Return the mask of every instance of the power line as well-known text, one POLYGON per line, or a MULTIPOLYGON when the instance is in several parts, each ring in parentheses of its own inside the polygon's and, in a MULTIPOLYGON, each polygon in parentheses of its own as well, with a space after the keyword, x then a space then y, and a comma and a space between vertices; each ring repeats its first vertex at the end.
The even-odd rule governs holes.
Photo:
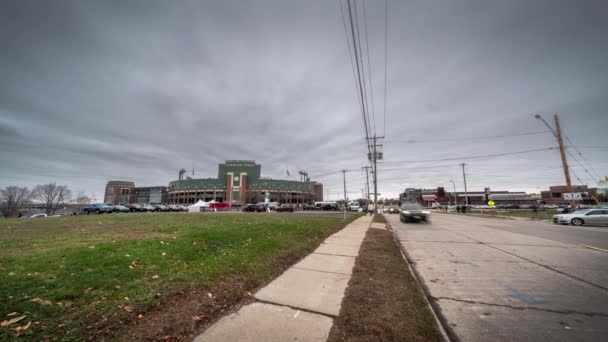
POLYGON ((536 131, 538 132, 533 132, 513 134, 509 134, 488 136, 467 137, 457 138, 431 139, 421 140, 410 139, 406 140, 389 140, 388 143, 403 142, 412 144, 417 143, 437 142, 456 141, 479 140, 513 137, 517 137, 543 134, 552 133, 549 131, 536 131))
POLYGON ((373 92, 373 87, 372 74, 369 49, 367 24, 366 15, 365 1, 362 1, 363 15, 364 24, 365 40, 367 59, 368 70, 369 78, 368 76, 371 107, 372 120, 373 124, 373 130, 374 136, 376 133, 376 121, 374 101, 373 92))
POLYGON ((384 67, 385 65, 384 72, 384 99, 383 112, 384 110, 383 117, 383 136, 386 136, 386 115, 387 93, 387 62, 388 40, 388 0, 386 0, 385 3, 385 40, 384 67))
POLYGON ((598 176, 598 174, 590 163, 586 160, 582 154, 576 147, 572 141, 570 139, 564 132, 563 134, 566 139, 574 149, 575 151, 593 172, 595 175, 595 177, 589 173, 585 168, 585 170, 592 178, 593 179, 598 179, 602 178, 598 176))
POLYGON ((431 162, 447 161, 460 160, 465 160, 474 159, 487 158, 503 156, 511 155, 528 153, 558 149, 558 147, 549 147, 545 148, 529 150, 509 152, 497 154, 484 155, 474 156, 468 156, 447 158, 437 159, 424 160, 410 161, 402 161, 384 162, 384 164, 414 163, 431 162))

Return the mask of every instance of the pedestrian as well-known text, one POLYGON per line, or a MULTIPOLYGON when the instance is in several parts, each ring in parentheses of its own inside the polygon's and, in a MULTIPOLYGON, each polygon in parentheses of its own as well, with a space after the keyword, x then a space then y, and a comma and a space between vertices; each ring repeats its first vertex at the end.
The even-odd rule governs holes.
POLYGON ((461 213, 461 207, 458 205, 456 208, 458 213, 461 213))

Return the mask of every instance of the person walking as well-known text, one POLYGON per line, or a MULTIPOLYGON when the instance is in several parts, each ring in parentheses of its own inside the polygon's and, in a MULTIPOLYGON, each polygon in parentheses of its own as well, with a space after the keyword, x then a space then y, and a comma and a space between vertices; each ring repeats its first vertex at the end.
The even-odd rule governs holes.
POLYGON ((461 207, 458 205, 456 208, 458 213, 461 213, 461 207))

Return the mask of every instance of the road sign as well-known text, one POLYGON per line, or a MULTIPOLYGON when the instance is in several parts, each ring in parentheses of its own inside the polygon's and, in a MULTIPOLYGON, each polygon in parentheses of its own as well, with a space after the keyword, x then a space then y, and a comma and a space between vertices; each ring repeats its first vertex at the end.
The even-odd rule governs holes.
POLYGON ((493 207, 495 206, 495 202, 492 200, 490 200, 486 203, 490 206, 493 207))
POLYGON ((563 193, 563 199, 566 200, 582 200, 582 193, 563 193))

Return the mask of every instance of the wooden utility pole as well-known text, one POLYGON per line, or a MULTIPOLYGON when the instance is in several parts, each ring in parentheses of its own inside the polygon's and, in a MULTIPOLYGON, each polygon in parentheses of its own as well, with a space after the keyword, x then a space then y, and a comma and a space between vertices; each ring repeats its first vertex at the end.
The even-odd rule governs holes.
MULTIPOLYGON (((560 124, 559 122, 558 115, 554 113, 554 120, 557 138, 559 146, 562 163, 565 177, 566 181, 567 192, 573 196, 570 174, 565 153, 566 153, 565 148, 563 142, 560 124)), ((574 210, 575 206, 575 202, 573 198, 571 200, 571 209, 574 210)))
POLYGON ((465 167, 466 163, 462 163, 461 166, 462 166, 463 178, 465 194, 465 204, 468 205, 469 205, 468 193, 467 188, 466 178, 465 167))
POLYGON ((369 210, 370 199, 370 195, 369 178, 369 170, 370 166, 364 166, 366 167, 362 167, 362 169, 365 169, 366 173, 366 197, 367 201, 366 203, 367 207, 366 210, 369 210))

